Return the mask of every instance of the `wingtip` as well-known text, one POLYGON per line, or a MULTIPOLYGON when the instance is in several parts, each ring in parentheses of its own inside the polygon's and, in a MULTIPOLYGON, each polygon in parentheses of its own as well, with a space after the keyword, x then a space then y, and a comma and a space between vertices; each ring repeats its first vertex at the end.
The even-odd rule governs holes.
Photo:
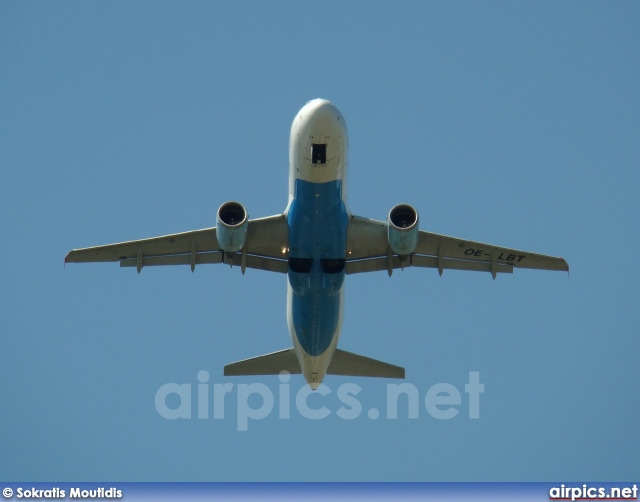
POLYGON ((71 255, 73 254, 74 250, 68 252, 64 259, 64 264, 66 269, 66 264, 69 263, 73 262, 73 260, 71 260, 71 255))

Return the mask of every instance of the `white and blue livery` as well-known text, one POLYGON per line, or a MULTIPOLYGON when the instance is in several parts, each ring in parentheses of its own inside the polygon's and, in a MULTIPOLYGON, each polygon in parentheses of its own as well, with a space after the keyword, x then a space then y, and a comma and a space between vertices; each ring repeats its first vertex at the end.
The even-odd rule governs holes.
POLYGON ((436 268, 441 276, 444 269, 452 269, 490 272, 495 280, 497 273, 512 273, 514 267, 568 271, 568 265, 564 259, 454 238, 419 230, 418 212, 409 204, 399 204, 390 210, 386 223, 352 215, 347 204, 348 139, 346 123, 338 108, 325 99, 315 99, 307 103, 297 114, 292 124, 289 150, 289 201, 283 214, 251 220, 243 204, 233 201, 224 203, 218 210, 216 227, 109 245, 73 250, 67 255, 65 262, 119 261, 121 267, 137 267, 138 274, 144 266, 189 264, 193 272, 198 264, 224 263, 238 266, 244 275, 247 267, 287 274, 287 319, 293 347, 229 364, 224 369, 225 375, 256 375, 277 374, 283 371, 301 374, 314 390, 328 374, 375 377, 404 378, 405 370, 400 367, 337 349, 343 316, 345 275, 386 270, 390 277, 395 269, 414 266, 436 268))

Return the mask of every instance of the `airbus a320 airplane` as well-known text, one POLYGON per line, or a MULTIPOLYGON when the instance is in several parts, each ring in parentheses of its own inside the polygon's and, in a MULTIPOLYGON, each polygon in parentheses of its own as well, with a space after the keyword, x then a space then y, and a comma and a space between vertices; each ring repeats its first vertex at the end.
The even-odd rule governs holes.
POLYGON ((490 272, 495 280, 497 273, 512 273, 514 267, 568 271, 568 265, 564 259, 464 240, 418 230, 418 211, 406 203, 391 208, 386 223, 353 215, 348 210, 346 183, 348 156, 347 126, 341 113, 329 100, 315 99, 307 103, 297 114, 292 124, 289 148, 289 201, 283 214, 250 220, 244 206, 238 202, 225 202, 217 211, 217 227, 109 245, 73 250, 65 257, 65 262, 96 262, 119 261, 121 267, 135 267, 139 274, 143 267, 162 265, 190 265, 192 273, 199 264, 222 263, 239 266, 243 274, 249 268, 287 274, 287 321, 294 347, 226 365, 224 375, 256 375, 279 374, 283 369, 293 374, 301 374, 313 389, 317 388, 327 374, 352 376, 405 378, 404 368, 337 349, 342 322, 345 275, 386 270, 390 277, 395 269, 414 266, 436 268, 441 276, 444 269, 451 269, 490 272))

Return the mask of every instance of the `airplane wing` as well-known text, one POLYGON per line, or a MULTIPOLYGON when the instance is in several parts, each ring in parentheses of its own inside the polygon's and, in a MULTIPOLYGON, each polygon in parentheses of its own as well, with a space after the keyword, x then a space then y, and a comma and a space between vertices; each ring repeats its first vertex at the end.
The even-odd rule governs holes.
POLYGON ((218 244, 215 227, 162 236, 107 245, 73 250, 65 257, 65 263, 74 262, 108 262, 119 261, 121 267, 137 267, 138 273, 144 266, 171 265, 191 265, 192 272, 197 264, 212 263, 223 263, 240 266, 243 272, 245 268, 251 268, 284 273, 288 271, 287 255, 288 237, 287 219, 283 214, 249 221, 245 245, 242 251, 237 253, 224 253, 218 244))
POLYGON ((349 223, 347 238, 347 255, 346 270, 347 274, 387 270, 390 276, 394 269, 410 266, 437 268, 441 276, 444 269, 483 271, 491 272, 495 280, 496 273, 512 273, 514 268, 522 268, 569 271, 569 266, 564 259, 446 236, 420 230, 417 246, 413 253, 407 256, 394 255, 389 246, 387 234, 388 230, 387 223, 353 215, 349 223))

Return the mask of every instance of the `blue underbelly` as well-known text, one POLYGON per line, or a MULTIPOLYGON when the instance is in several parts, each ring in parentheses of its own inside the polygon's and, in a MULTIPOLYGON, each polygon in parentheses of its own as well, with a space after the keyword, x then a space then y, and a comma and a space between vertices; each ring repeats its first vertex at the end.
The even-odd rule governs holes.
POLYGON ((340 292, 344 279, 344 262, 346 250, 346 235, 348 223, 348 217, 342 197, 342 181, 338 180, 319 184, 296 179, 294 198, 290 206, 288 215, 290 267, 288 277, 293 291, 292 318, 295 334, 303 349, 309 354, 314 356, 322 354, 329 346, 339 327, 340 305, 340 292))

